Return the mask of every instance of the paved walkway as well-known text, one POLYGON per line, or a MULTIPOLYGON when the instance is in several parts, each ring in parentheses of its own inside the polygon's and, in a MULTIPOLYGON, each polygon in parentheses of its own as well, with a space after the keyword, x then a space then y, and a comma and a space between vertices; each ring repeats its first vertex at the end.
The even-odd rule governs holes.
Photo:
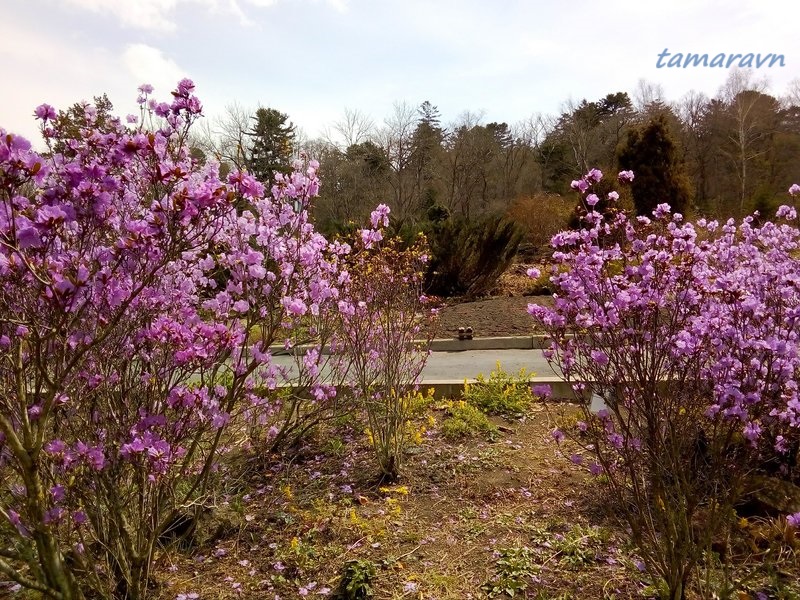
MULTIPOLYGON (((458 395, 465 379, 475 379, 479 374, 487 377, 499 365, 507 374, 517 375, 521 368, 525 368, 529 375, 550 385, 555 398, 575 399, 570 383, 564 381, 559 373, 553 371, 547 362, 541 349, 495 349, 432 352, 422 374, 422 387, 430 386, 438 397, 454 397, 458 395)), ((288 368, 289 377, 296 373, 295 362, 292 357, 285 355, 272 355, 274 363, 288 368)), ((591 410, 596 411, 605 406, 598 396, 591 394, 585 397, 591 404, 591 410)), ((495 338, 507 341, 499 344, 514 345, 512 338, 495 338)))
MULTIPOLYGON (((496 369, 498 362, 504 371, 510 374, 517 374, 523 366, 530 374, 547 378, 556 376, 546 361, 541 350, 527 349, 513 349, 509 350, 469 350, 453 352, 433 352, 429 357, 423 373, 423 381, 441 381, 450 380, 461 381, 475 378, 480 374, 488 377, 491 372, 496 369)), ((273 356, 273 361, 277 364, 289 367, 293 372, 294 361, 290 356, 273 356)))
POLYGON ((529 374, 544 377, 553 377, 555 374, 545 359, 541 350, 518 350, 473 350, 454 352, 435 352, 431 354, 423 372, 423 380, 447 380, 473 378, 480 374, 488 377, 491 372, 496 369, 498 362, 506 373, 517 374, 521 368, 525 368, 529 374))

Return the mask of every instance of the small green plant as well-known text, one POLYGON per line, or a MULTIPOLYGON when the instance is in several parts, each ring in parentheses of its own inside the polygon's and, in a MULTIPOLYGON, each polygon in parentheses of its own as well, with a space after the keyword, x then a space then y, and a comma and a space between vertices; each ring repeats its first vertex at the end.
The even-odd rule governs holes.
POLYGON ((490 423, 486 415, 474 406, 462 400, 453 402, 448 405, 448 417, 441 424, 441 435, 448 440, 456 440, 474 436, 479 434, 491 437, 497 434, 497 427, 490 423))
POLYGON ((527 588, 531 578, 536 574, 535 555, 531 549, 523 546, 501 549, 495 566, 496 572, 493 578, 481 587, 487 594, 489 598, 495 598, 503 596, 514 597, 518 594, 522 595, 527 588))
POLYGON ((559 565, 565 568, 577 568, 594 562, 598 554, 609 540, 609 532, 601 527, 575 525, 563 534, 545 530, 538 530, 533 534, 534 541, 547 548, 552 552, 550 560, 557 560, 559 565))
POLYGON ((339 457, 344 455, 347 449, 347 445, 339 436, 328 437, 323 446, 323 450, 326 454, 339 457))
POLYGON ((511 419, 519 419, 526 413, 534 399, 531 389, 530 381, 534 374, 528 372, 523 368, 515 376, 504 371, 498 361, 495 369, 490 374, 488 378, 479 374, 475 383, 465 383, 462 395, 465 401, 487 414, 498 415, 511 419))
POLYGON ((372 561, 365 559, 348 561, 345 565, 338 588, 333 596, 334 600, 362 600, 373 597, 374 593, 371 583, 375 577, 377 572, 376 566, 372 561))
POLYGON ((574 527, 564 535, 559 537, 553 546, 556 551, 560 552, 560 564, 565 567, 579 567, 594 562, 598 552, 608 539, 607 533, 597 527, 583 527, 579 525, 574 527))

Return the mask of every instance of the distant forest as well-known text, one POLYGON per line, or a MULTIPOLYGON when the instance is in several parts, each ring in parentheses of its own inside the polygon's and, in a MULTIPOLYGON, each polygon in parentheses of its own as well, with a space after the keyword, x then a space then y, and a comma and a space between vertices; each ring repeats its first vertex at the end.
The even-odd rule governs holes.
MULTIPOLYGON (((785 97, 775 97, 747 71, 733 71, 715 98, 692 91, 677 102, 667 102, 659 86, 642 82, 632 96, 625 92, 612 92, 599 99, 565 103, 561 115, 536 114, 515 124, 482 121, 480 114, 465 112, 455 123, 443 124, 436 105, 428 100, 417 106, 399 103, 380 125, 358 110, 346 110, 324 139, 302 140, 288 114, 277 108, 261 108, 251 111, 232 105, 223 117, 207 125, 207 137, 197 145, 226 163, 250 169, 268 180, 276 170, 286 169, 300 150, 320 161, 323 186, 316 217, 323 229, 334 229, 348 222, 362 220, 378 202, 388 203, 399 226, 455 216, 471 219, 489 212, 514 213, 514 206, 536 197, 557 195, 576 200, 568 184, 594 166, 609 173, 623 167, 641 171, 635 155, 648 156, 648 166, 672 170, 668 175, 680 187, 684 211, 718 217, 739 216, 757 209, 769 210, 785 200, 787 187, 800 179, 800 82, 795 82, 785 97)), ((649 191, 659 200, 658 186, 649 191)))

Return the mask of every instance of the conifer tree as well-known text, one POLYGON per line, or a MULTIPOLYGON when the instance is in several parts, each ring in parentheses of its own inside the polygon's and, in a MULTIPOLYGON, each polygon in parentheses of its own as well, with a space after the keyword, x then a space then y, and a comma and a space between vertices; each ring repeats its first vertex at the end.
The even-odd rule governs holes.
POLYGON ((664 114, 655 117, 642 127, 630 131, 625 144, 619 152, 619 166, 621 170, 633 170, 635 176, 631 190, 637 215, 650 215, 657 205, 664 203, 669 204, 673 212, 684 212, 690 203, 689 183, 685 171, 684 164, 680 159, 677 146, 670 132, 664 114))

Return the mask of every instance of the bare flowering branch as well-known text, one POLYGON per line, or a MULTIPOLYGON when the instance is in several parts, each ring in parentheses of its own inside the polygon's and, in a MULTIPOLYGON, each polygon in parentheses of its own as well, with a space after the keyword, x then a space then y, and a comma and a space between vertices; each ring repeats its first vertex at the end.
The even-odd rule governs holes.
POLYGON ((316 161, 298 160, 291 175, 278 175, 271 191, 251 176, 236 170, 223 182, 215 162, 202 165, 192 158, 187 140, 202 108, 189 79, 180 81, 169 103, 152 100, 150 85, 140 87, 141 120, 132 128, 111 117, 98 120, 96 107, 86 104, 78 124, 68 124, 47 104, 35 110, 50 152, 38 156, 27 141, 0 129, 0 474, 9 491, 0 496, 0 530, 28 550, 25 560, 7 557, 1 567, 23 586, 55 598, 112 597, 144 598, 155 549, 177 521, 201 510, 212 474, 221 479, 220 460, 233 437, 231 427, 250 427, 252 441, 278 440, 277 432, 305 431, 331 404, 336 389, 323 378, 321 353, 339 309, 340 259, 350 249, 329 242, 309 223, 308 210, 319 190, 316 161), (271 344, 293 347, 308 344, 293 375, 272 362, 271 344), (277 388, 293 383, 292 393, 278 394, 277 388))
MULTIPOLYGON (((589 390, 603 399, 605 407, 595 414, 587 407, 575 435, 585 451, 571 459, 607 476, 645 561, 668 584, 672 599, 683 598, 692 575, 715 535, 730 525, 732 507, 742 489, 742 482, 759 457, 784 454, 800 430, 800 402, 796 378, 800 364, 798 337, 800 326, 800 265, 796 253, 800 239, 796 211, 784 205, 776 215, 779 221, 756 226, 754 219, 688 222, 663 203, 650 216, 631 220, 621 211, 596 212, 598 199, 591 189, 603 175, 595 169, 571 186, 583 196, 586 228, 558 234, 551 240, 555 251, 551 279, 556 289, 554 307, 529 305, 529 312, 553 340, 546 356, 583 397, 589 390)), ((633 172, 620 172, 620 183, 631 182, 633 172)), ((613 203, 619 195, 612 191, 606 199, 613 203)), ((792 186, 790 194, 800 193, 800 187, 792 186)), ((565 434, 555 431, 557 441, 565 434)))
POLYGON ((414 393, 428 356, 433 332, 432 321, 434 314, 429 299, 422 294, 423 274, 427 259, 425 239, 420 237, 410 248, 403 248, 399 239, 383 239, 383 228, 389 224, 389 206, 379 205, 371 215, 370 228, 360 230, 353 253, 348 260, 349 279, 340 306, 340 330, 336 342, 346 359, 345 381, 350 386, 367 415, 371 442, 376 453, 383 479, 396 480, 400 474, 404 449, 410 439, 409 422, 414 410, 414 393))

